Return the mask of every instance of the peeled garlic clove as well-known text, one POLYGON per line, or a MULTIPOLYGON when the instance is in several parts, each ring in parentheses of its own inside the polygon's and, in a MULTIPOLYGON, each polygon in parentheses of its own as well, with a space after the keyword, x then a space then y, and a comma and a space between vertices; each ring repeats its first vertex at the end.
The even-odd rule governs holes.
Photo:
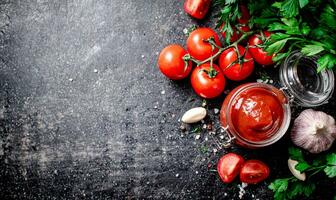
POLYGON ((183 115, 181 121, 185 123, 195 123, 204 119, 207 113, 206 109, 202 107, 197 107, 189 110, 183 115))
POLYGON ((321 111, 316 111, 311 109, 307 109, 302 112, 295 120, 291 132, 291 138, 294 144, 307 150, 312 153, 319 153, 327 150, 331 147, 333 143, 336 138, 336 126, 334 118, 321 111))
POLYGON ((301 173, 299 170, 295 169, 295 167, 298 163, 298 161, 290 159, 288 159, 288 167, 292 174, 298 179, 302 181, 305 181, 306 177, 306 176, 305 172, 301 173))

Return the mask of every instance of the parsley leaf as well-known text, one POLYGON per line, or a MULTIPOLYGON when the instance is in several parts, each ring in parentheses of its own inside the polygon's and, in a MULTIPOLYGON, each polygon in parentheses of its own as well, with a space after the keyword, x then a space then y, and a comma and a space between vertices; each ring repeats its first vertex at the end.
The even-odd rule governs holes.
POLYGON ((329 178, 333 178, 336 177, 336 166, 328 166, 326 167, 325 167, 324 171, 329 178))
POLYGON ((336 57, 334 55, 330 54, 326 54, 324 55, 318 59, 318 62, 319 66, 317 70, 319 72, 320 72, 325 69, 327 68, 330 69, 335 65, 336 65, 336 57))
POLYGON ((297 16, 299 13, 299 4, 298 0, 286 0, 282 2, 280 10, 282 15, 283 16, 289 18, 297 16))
POLYGON ((336 177, 336 153, 331 153, 333 154, 330 154, 326 156, 327 164, 328 166, 325 167, 324 171, 329 178, 332 178, 336 177))
POLYGON ((308 163, 304 161, 300 161, 295 167, 295 169, 299 170, 301 173, 310 168, 311 167, 308 163))
POLYGON ((288 186, 288 179, 278 179, 276 180, 269 185, 269 189, 270 189, 275 192, 282 192, 286 190, 287 190, 288 186))
POLYGON ((287 190, 289 182, 288 180, 290 180, 287 178, 285 179, 277 179, 268 186, 269 190, 270 188, 274 193, 274 198, 275 200, 279 200, 286 199, 286 195, 285 191, 287 190))
POLYGON ((301 181, 296 181, 292 183, 289 190, 287 192, 287 196, 289 199, 293 199, 295 197, 302 195, 303 191, 302 188, 303 182, 301 181))
POLYGON ((316 187, 317 186, 313 183, 309 182, 309 183, 302 186, 302 190, 305 196, 308 197, 315 191, 316 187))
POLYGON ((279 53, 275 55, 272 59, 275 63, 276 62, 285 58, 289 55, 289 52, 285 53, 279 53))
POLYGON ((288 40, 288 38, 286 39, 280 40, 268 46, 268 47, 264 50, 268 52, 268 55, 275 53, 277 53, 283 49, 288 40))
POLYGON ((312 56, 317 54, 323 51, 325 49, 320 45, 305 45, 301 50, 302 53, 308 56, 312 56))
POLYGON ((304 160, 302 151, 300 149, 292 147, 291 146, 288 150, 289 154, 289 157, 294 160, 301 161, 303 161, 304 160))
POLYGON ((302 8, 306 6, 309 2, 309 0, 299 0, 300 9, 301 8, 302 8))
POLYGON ((336 153, 332 153, 326 156, 327 164, 330 165, 336 165, 336 153))

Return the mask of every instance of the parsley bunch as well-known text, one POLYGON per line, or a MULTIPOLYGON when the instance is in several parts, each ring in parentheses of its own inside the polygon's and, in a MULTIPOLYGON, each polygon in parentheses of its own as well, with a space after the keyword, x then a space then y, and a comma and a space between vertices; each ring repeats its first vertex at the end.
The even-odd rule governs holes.
POLYGON ((292 52, 296 50, 301 51, 304 55, 311 56, 319 55, 318 61, 319 65, 318 71, 328 68, 329 69, 333 68, 336 63, 336 0, 282 0, 278 1, 260 0, 251 0, 247 1, 237 0, 215 0, 215 5, 219 6, 220 10, 217 16, 218 18, 217 26, 224 24, 221 30, 226 32, 228 42, 233 33, 232 28, 235 24, 236 19, 241 15, 237 5, 242 4, 248 5, 251 16, 249 24, 253 31, 258 32, 266 29, 275 33, 261 46, 270 54, 277 54, 273 59, 274 62, 279 62, 288 56, 292 52))
POLYGON ((308 173, 308 180, 304 181, 300 181, 293 176, 288 178, 277 179, 270 184, 269 187, 274 193, 274 200, 280 200, 293 199, 298 197, 302 195, 309 197, 313 193, 316 188, 315 183, 311 181, 311 177, 320 172, 324 171, 325 175, 330 178, 336 178, 336 153, 332 153, 319 157, 311 162, 308 163, 304 158, 302 151, 299 149, 291 147, 289 150, 289 154, 291 159, 298 161, 298 163, 295 167, 298 171, 308 173))

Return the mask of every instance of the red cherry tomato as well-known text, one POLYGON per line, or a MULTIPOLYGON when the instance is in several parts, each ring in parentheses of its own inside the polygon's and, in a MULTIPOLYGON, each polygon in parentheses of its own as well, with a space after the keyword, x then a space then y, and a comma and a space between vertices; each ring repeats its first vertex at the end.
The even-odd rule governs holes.
POLYGON ((191 75, 191 84, 195 92, 200 96, 204 98, 213 98, 219 96, 224 90, 226 82, 223 74, 219 67, 217 65, 213 64, 213 69, 218 73, 213 77, 211 78, 207 72, 210 72, 210 63, 206 63, 199 66, 194 69, 191 75))
POLYGON ((274 55, 268 55, 266 51, 265 51, 261 48, 256 46, 256 45, 263 44, 262 37, 269 38, 272 33, 271 33, 267 31, 263 31, 263 36, 260 34, 256 34, 250 37, 249 41, 249 52, 256 62, 262 65, 272 65, 273 63, 272 59, 274 55))
POLYGON ((270 169, 269 168, 266 164, 261 161, 257 160, 247 160, 243 165, 240 171, 240 180, 243 182, 250 184, 256 184, 264 180, 268 177, 270 173, 270 169))
POLYGON ((192 67, 192 62, 190 61, 189 60, 188 65, 189 66, 185 67, 185 63, 183 59, 183 56, 187 54, 187 51, 181 46, 176 44, 172 44, 164 48, 161 52, 158 59, 158 65, 161 72, 167 77, 173 80, 179 80, 184 78, 188 76, 191 71, 192 67))
MULTIPOLYGON (((219 61, 219 65, 221 69, 222 69, 225 76, 229 79, 235 81, 240 81, 247 78, 249 76, 250 76, 254 69, 254 62, 251 56, 247 51, 243 60, 242 59, 242 64, 238 64, 238 57, 236 51, 234 47, 233 47, 224 51, 220 56, 219 61)), ((245 48, 239 45, 238 46, 239 53, 242 57, 243 56, 246 50, 245 48)))
POLYGON ((199 19, 203 19, 207 12, 208 12, 211 2, 211 0, 186 0, 184 4, 184 8, 185 12, 192 16, 193 17, 199 19))
POLYGON ((234 153, 228 153, 220 158, 217 165, 217 170, 221 179, 224 183, 228 183, 232 182, 239 173, 242 166, 243 166, 244 162, 244 161, 243 157, 234 153))
MULTIPOLYGON (((237 28, 241 30, 240 31, 238 30, 234 27, 232 27, 233 31, 233 33, 230 39, 231 44, 232 43, 236 41, 242 36, 242 32, 246 32, 250 31, 250 30, 249 26, 245 25, 241 26, 240 26, 237 28)), ((226 32, 224 31, 225 32, 220 32, 223 37, 226 38, 226 32)), ((223 24, 220 28, 221 31, 222 29, 224 25, 223 24)))
POLYGON ((250 15, 248 9, 245 5, 240 5, 239 8, 241 12, 241 17, 237 19, 238 23, 243 24, 248 24, 248 23, 250 19, 250 15))
POLYGON ((221 47, 221 44, 218 35, 212 29, 208 28, 199 28, 191 32, 187 40, 187 49, 190 55, 196 59, 199 60, 204 60, 210 57, 218 52, 218 48, 212 49, 211 45, 205 40, 207 40, 212 37, 213 37, 216 44, 217 45, 221 47))

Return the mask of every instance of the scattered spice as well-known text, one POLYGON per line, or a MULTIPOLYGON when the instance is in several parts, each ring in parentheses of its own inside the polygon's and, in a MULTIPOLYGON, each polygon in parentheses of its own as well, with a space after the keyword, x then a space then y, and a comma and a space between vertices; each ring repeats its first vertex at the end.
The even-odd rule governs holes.
POLYGON ((201 136, 202 135, 199 134, 195 135, 195 140, 199 140, 201 136))

